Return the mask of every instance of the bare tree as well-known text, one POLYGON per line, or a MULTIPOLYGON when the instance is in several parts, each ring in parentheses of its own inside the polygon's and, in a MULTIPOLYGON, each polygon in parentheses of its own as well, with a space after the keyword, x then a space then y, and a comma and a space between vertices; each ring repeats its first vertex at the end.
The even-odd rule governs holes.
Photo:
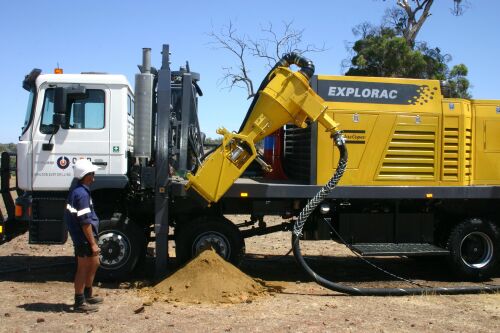
MULTIPOLYGON (((396 5, 402 9, 398 10, 397 8, 386 11, 386 22, 392 23, 395 27, 401 31, 408 44, 413 47, 415 44, 416 38, 419 32, 426 20, 431 14, 430 10, 435 0, 396 0, 396 5)), ((468 1, 462 0, 453 0, 452 14, 457 16, 462 15, 468 6, 468 1)))
POLYGON ((236 29, 230 20, 228 25, 222 27, 217 34, 213 29, 208 35, 213 39, 213 43, 216 47, 224 49, 230 52, 237 58, 238 64, 236 69, 230 66, 222 68, 224 73, 221 81, 227 83, 229 90, 236 86, 237 87, 246 87, 249 99, 255 95, 252 79, 249 78, 246 62, 247 54, 249 50, 247 36, 238 36, 236 29))
POLYGON ((224 74, 221 81, 226 83, 228 89, 235 87, 246 88, 249 99, 256 95, 253 82, 249 75, 248 61, 249 57, 255 57, 263 60, 270 69, 285 53, 294 52, 300 54, 304 54, 312 52, 322 52, 326 50, 325 46, 319 47, 312 44, 304 44, 303 39, 305 29, 297 29, 293 27, 293 21, 283 22, 282 29, 275 29, 272 23, 260 27, 261 38, 251 38, 246 35, 239 35, 231 20, 229 24, 224 26, 216 32, 213 29, 209 34, 215 47, 226 50, 236 57, 237 64, 235 67, 229 66, 223 67, 224 74))

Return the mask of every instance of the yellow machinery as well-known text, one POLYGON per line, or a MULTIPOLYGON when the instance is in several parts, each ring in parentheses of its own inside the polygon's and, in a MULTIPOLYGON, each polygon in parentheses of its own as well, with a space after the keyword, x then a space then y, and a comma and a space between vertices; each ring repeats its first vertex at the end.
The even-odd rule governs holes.
POLYGON ((188 174, 189 181, 186 187, 195 189, 208 203, 217 202, 257 156, 254 144, 288 123, 293 123, 302 128, 307 127, 306 120, 317 121, 325 128, 326 135, 337 127, 337 123, 333 121, 331 113, 325 112, 327 107, 322 99, 310 87, 308 74, 301 71, 295 72, 286 67, 278 66, 269 73, 268 82, 260 92, 255 104, 251 108, 242 129, 238 134, 231 133, 221 127, 217 132, 223 135, 222 145, 206 159, 194 175, 188 174))
MULTIPOLYGON (((349 161, 346 172, 339 185, 361 186, 459 186, 500 184, 500 101, 443 98, 439 81, 407 79, 334 76, 318 75, 317 87, 319 95, 325 99, 328 107, 327 113, 337 122, 341 124, 349 151, 349 161)), ((324 184, 330 177, 337 164, 338 157, 332 142, 319 126, 317 137, 317 155, 312 157, 316 159, 316 184, 324 184)))

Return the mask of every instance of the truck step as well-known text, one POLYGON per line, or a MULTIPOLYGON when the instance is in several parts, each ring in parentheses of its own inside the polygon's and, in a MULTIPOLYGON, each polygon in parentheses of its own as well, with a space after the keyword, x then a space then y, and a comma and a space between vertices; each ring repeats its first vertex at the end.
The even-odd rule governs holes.
POLYGON ((360 243, 352 245, 353 250, 364 256, 398 256, 405 255, 416 256, 439 255, 448 255, 449 251, 440 247, 426 243, 360 243))

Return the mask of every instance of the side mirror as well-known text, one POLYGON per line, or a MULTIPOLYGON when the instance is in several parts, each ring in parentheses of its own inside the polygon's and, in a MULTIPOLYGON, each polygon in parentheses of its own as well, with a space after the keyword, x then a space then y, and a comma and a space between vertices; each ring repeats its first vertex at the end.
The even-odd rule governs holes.
POLYGON ((64 115, 66 114, 67 102, 67 93, 66 89, 61 87, 57 87, 54 91, 54 121, 56 115, 64 115))
MULTIPOLYGON (((56 113, 53 115, 53 119, 52 123, 57 129, 66 125, 67 121, 67 119, 66 114, 58 113, 56 113)), ((54 133, 58 131, 56 129, 54 133)))
POLYGON ((85 99, 87 96, 85 87, 79 85, 77 86, 69 87, 65 88, 61 87, 56 87, 54 93, 54 107, 53 124, 57 127, 64 127, 67 123, 67 112, 68 100, 72 101, 80 99, 85 99))

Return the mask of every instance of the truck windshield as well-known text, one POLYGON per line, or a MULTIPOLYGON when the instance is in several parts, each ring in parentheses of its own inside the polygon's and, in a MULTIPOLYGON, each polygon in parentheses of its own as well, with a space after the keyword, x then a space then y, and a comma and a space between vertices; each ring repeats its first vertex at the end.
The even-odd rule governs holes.
POLYGON ((36 94, 33 88, 30 92, 30 93, 26 110, 25 118, 24 123, 22 129, 22 133, 23 133, 29 128, 29 124, 31 123, 33 112, 34 103, 36 95, 36 94))

